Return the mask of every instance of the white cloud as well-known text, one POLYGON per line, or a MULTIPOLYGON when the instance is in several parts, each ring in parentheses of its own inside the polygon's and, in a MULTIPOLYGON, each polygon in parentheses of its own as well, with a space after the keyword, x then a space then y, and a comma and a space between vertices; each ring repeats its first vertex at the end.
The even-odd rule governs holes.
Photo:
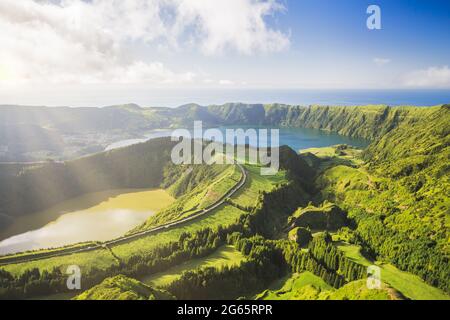
POLYGON ((195 30, 192 36, 201 44, 202 51, 208 55, 221 53, 227 49, 233 49, 240 53, 247 54, 252 54, 256 52, 274 52, 281 51, 289 47, 290 42, 289 38, 286 34, 279 31, 268 28, 263 17, 285 9, 277 0, 262 1, 256 0, 177 0, 177 17, 174 30, 176 34, 180 34, 188 26, 194 26, 195 30))
POLYGON ((377 58, 377 57, 373 59, 373 61, 376 65, 380 67, 385 65, 391 62, 391 60, 386 58, 377 58))
POLYGON ((93 0, 89 1, 73 0, 20 0, 1 0, 0 5, 0 38, 2 42, 0 53, 0 83, 24 83, 33 82, 69 83, 140 82, 160 84, 175 83, 190 83, 196 79, 195 73, 187 70, 173 71, 160 61, 148 61, 140 55, 139 59, 131 48, 135 46, 143 47, 156 53, 159 47, 183 55, 183 50, 199 50, 203 55, 219 54, 229 50, 242 54, 252 54, 258 52, 274 52, 286 49, 289 45, 289 38, 281 32, 268 27, 265 21, 266 16, 284 9, 276 0, 93 0))
POLYGON ((426 69, 414 71, 404 76, 403 82, 405 86, 410 87, 435 88, 450 88, 450 68, 447 66, 438 67, 434 66, 426 69))
POLYGON ((219 80, 219 84, 225 86, 235 85, 234 84, 234 82, 230 80, 219 80))

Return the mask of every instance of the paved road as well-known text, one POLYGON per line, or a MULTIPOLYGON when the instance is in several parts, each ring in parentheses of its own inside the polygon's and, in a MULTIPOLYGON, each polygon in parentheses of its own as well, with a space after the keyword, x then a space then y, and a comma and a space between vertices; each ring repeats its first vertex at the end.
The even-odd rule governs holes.
POLYGON ((165 230, 169 229, 197 219, 213 211, 225 203, 226 199, 232 196, 243 187, 247 180, 247 174, 242 165, 237 163, 238 168, 241 170, 242 174, 240 181, 229 191, 213 204, 185 218, 150 229, 112 240, 93 245, 88 247, 63 249, 57 252, 51 252, 32 255, 23 257, 24 258, 18 257, 5 258, 0 261, 0 266, 10 264, 27 262, 61 256, 84 252, 92 251, 110 246, 124 243, 165 230))

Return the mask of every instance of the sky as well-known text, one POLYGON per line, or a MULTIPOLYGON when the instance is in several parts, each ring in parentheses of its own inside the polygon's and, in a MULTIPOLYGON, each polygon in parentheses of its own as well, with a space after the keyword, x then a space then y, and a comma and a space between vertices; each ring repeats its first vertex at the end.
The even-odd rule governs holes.
POLYGON ((450 90, 450 1, 444 0, 371 0, 134 0, 1 0, 0 5, 0 104, 64 105, 87 106, 132 102, 148 105, 165 103, 194 102, 201 95, 204 101, 206 95, 215 96, 236 91, 242 92, 260 90, 353 90, 357 89, 386 90, 450 90), (377 5, 380 9, 381 29, 371 30, 367 27, 369 5, 377 5))

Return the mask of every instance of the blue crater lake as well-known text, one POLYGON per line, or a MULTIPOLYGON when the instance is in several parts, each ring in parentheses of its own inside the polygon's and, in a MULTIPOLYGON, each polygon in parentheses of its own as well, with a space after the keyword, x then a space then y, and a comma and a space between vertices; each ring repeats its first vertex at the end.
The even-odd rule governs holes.
MULTIPOLYGON (((360 148, 364 148, 368 146, 370 142, 369 140, 357 138, 353 138, 326 131, 316 129, 300 128, 274 127, 225 126, 216 128, 222 132, 224 138, 227 129, 233 129, 235 130, 241 128, 245 130, 252 128, 257 130, 264 129, 268 129, 268 134, 269 138, 268 145, 271 145, 270 138, 270 129, 279 129, 279 145, 287 145, 297 152, 300 150, 312 148, 325 147, 340 144, 345 144, 360 148)), ((135 139, 119 141, 107 147, 107 150, 123 147, 143 142, 160 137, 168 137, 172 135, 173 130, 155 130, 147 134, 141 139, 135 139)), ((201 138, 201 134, 196 133, 195 135, 192 129, 188 129, 192 137, 197 138, 201 138)), ((203 135, 205 132, 209 128, 203 128, 203 135)), ((252 142, 248 143, 253 146, 257 146, 252 142)))

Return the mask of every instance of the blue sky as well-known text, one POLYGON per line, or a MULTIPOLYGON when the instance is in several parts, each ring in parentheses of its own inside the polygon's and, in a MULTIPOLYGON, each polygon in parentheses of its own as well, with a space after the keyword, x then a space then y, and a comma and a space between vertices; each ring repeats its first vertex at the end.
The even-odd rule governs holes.
MULTIPOLYGON (((398 68, 406 71, 409 67, 426 68, 432 65, 448 65, 450 54, 450 1, 417 1, 411 0, 377 1, 346 0, 342 1, 289 1, 287 4, 289 11, 283 24, 284 28, 292 27, 291 50, 301 53, 305 48, 309 49, 314 48, 328 53, 322 61, 333 60, 333 54, 349 65, 353 62, 363 62, 374 56, 381 57, 386 57, 392 60, 391 68, 398 68), (380 6, 382 15, 382 30, 369 31, 365 26, 366 19, 365 10, 371 4, 376 4, 380 6)), ((308 60, 312 61, 317 60, 311 55, 308 60)))
MULTIPOLYGON (((302 1, 285 1, 286 11, 268 20, 269 24, 290 34, 290 49, 274 55, 247 58, 231 58, 249 72, 256 69, 262 64, 270 64, 275 71, 267 74, 283 74, 292 80, 284 85, 294 88, 392 88, 417 87, 413 85, 404 85, 405 77, 428 70, 433 67, 443 69, 450 64, 450 1, 375 1, 353 0, 336 1, 316 0, 304 0, 302 1), (382 16, 382 30, 367 30, 366 25, 366 9, 371 4, 380 5, 382 16), (386 63, 381 67, 374 62, 377 57, 386 63)), ((436 84, 432 80, 418 87, 449 87, 447 70, 446 82, 436 84)), ((264 72, 253 71, 264 77, 264 72)))
POLYGON ((3 40, 0 55, 0 103, 88 105, 89 100, 80 100, 80 96, 96 96, 95 103, 111 103, 120 96, 122 101, 143 101, 144 93, 153 92, 159 95, 182 91, 188 101, 195 101, 197 91, 214 92, 218 90, 339 89, 397 89, 414 90, 433 89, 450 90, 450 1, 386 0, 375 1, 353 0, 95 0, 86 1, 78 0, 1 0, 0 5, 0 36, 3 40), (381 8, 381 30, 370 30, 366 27, 367 7, 374 4, 381 8))

